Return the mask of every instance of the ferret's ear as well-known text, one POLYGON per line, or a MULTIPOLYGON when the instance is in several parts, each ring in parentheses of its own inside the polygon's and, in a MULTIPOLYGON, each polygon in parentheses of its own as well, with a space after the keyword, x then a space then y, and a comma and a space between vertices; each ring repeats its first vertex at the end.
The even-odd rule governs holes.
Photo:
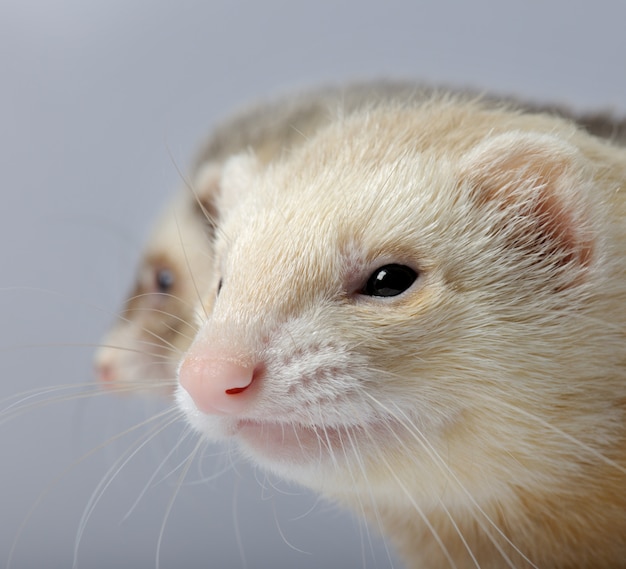
POLYGON ((261 170, 261 165, 256 155, 251 152, 245 152, 234 156, 228 159, 224 165, 220 183, 221 187, 219 205, 219 210, 226 211, 240 201, 253 188, 261 170))
POLYGON ((507 246, 512 247, 532 262, 555 268, 571 269, 578 274, 593 261, 594 239, 590 221, 592 216, 585 196, 591 191, 592 179, 586 160, 575 147, 556 137, 544 134, 515 132, 490 137, 465 155, 461 162, 461 180, 467 184, 474 203, 491 217, 493 235, 504 238, 507 246))
POLYGON ((223 167, 219 164, 215 162, 207 162, 199 167, 193 180, 191 188, 194 194, 194 205, 199 216, 206 221, 207 226, 212 234, 215 230, 218 220, 217 202, 221 187, 221 179, 223 167))

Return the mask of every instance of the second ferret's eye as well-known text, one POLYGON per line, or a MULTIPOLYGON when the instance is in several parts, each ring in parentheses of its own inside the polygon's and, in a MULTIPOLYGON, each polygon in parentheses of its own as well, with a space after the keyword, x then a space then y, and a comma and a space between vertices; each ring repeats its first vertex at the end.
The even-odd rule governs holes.
POLYGON ((361 293, 368 296, 383 297, 391 297, 399 295, 408 289, 414 283, 418 276, 416 271, 407 266, 398 264, 389 264, 376 269, 370 276, 361 293))
POLYGON ((160 268, 156 273, 155 279, 156 285, 158 292, 162 293, 166 293, 170 292, 174 284, 175 280, 173 272, 171 270, 164 268, 160 268))
POLYGON ((221 290, 223 282, 223 278, 222 280, 221 277, 218 283, 216 294, 218 297, 221 290))

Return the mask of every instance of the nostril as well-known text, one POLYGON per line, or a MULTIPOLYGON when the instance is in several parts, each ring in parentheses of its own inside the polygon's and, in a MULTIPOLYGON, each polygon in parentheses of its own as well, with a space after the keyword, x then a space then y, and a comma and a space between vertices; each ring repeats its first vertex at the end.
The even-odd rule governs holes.
POLYGON ((259 365, 254 368, 250 381, 247 385, 243 386, 230 388, 225 390, 225 393, 229 395, 236 395, 241 393, 247 390, 254 382, 262 374, 263 370, 262 366, 259 365))

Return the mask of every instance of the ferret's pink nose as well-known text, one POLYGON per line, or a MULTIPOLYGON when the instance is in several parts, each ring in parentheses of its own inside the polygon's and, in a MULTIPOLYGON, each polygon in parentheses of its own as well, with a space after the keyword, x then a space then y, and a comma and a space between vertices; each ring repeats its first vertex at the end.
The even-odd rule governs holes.
POLYGON ((106 363, 97 363, 95 366, 95 373, 97 380, 105 384, 114 381, 114 374, 113 365, 106 363))
POLYGON ((197 356, 189 354, 184 358, 179 370, 179 383, 190 395, 198 409, 204 413, 225 415, 236 414, 242 411, 249 402, 249 398, 245 392, 253 384, 254 374, 254 366, 249 366, 228 360, 197 356))

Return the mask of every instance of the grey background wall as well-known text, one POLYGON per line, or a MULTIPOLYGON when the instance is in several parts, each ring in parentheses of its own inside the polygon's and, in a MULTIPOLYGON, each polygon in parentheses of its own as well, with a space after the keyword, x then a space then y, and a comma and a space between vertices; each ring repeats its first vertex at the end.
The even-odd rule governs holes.
POLYGON ((255 568, 394 567, 381 541, 345 514, 311 495, 231 460, 226 451, 208 446, 180 485, 181 465, 196 444, 189 438, 169 456, 185 429, 180 424, 152 434, 152 422, 118 436, 164 409, 158 402, 101 395, 72 399, 75 390, 62 387, 92 381, 91 354, 127 290, 144 235, 155 214, 179 184, 177 166, 185 170, 195 147, 214 122, 244 102, 308 85, 384 76, 475 87, 541 101, 564 102, 578 109, 603 107, 626 113, 626 4, 620 0, 588 2, 560 0, 507 3, 484 0, 444 2, 344 0, 303 3, 278 0, 254 1, 3 0, 0 6, 0 428, 0 567, 12 556, 12 567, 83 568, 156 567, 182 567, 255 568), (29 400, 29 392, 50 387, 58 389, 29 400), (80 519, 92 504, 94 509, 84 525, 80 519), (16 416, 16 403, 27 408, 16 416))

